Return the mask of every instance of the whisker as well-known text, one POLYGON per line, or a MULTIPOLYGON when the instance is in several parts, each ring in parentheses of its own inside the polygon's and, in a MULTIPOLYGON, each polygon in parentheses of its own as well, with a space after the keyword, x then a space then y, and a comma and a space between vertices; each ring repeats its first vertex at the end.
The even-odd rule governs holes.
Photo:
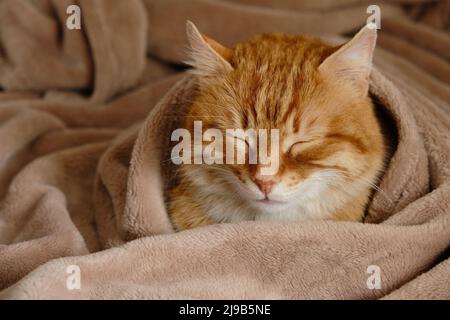
POLYGON ((384 190, 366 178, 353 173, 337 169, 327 169, 331 172, 337 172, 349 178, 353 178, 359 182, 361 182, 366 185, 379 192, 389 201, 394 204, 394 202, 387 194, 384 190))

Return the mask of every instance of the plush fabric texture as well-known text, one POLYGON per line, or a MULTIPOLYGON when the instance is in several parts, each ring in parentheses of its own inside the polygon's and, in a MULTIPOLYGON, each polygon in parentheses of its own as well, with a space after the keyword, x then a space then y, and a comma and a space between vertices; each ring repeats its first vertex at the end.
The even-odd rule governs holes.
POLYGON ((370 90, 380 109, 391 119, 398 141, 380 183, 381 191, 376 192, 368 208, 365 223, 318 221, 291 223, 257 223, 223 224, 174 233, 165 210, 164 191, 172 171, 168 153, 171 129, 175 128, 192 95, 195 77, 186 75, 180 67, 186 42, 185 21, 190 19, 206 34, 228 45, 260 32, 286 32, 340 36, 351 35, 366 22, 368 1, 352 0, 339 1, 167 0, 78 0, 82 14, 82 30, 65 29, 66 9, 73 0, 0 0, 0 299, 158 299, 165 298, 322 299, 450 299, 450 66, 449 7, 446 1, 435 2, 412 0, 386 1, 381 4, 382 17, 370 90), (380 266, 382 289, 369 290, 367 268, 372 265, 380 266), (67 266, 78 265, 81 271, 81 289, 69 290, 67 266))

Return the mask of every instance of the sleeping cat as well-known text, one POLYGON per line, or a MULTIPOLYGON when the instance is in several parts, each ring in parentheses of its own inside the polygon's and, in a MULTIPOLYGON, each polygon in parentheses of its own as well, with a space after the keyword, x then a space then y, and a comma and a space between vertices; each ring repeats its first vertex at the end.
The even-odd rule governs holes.
POLYGON ((223 131, 228 128, 279 129, 278 171, 271 175, 262 174, 263 164, 182 164, 178 169, 179 182, 168 193, 168 211, 175 229, 182 230, 216 223, 252 220, 292 220, 320 219, 362 221, 367 203, 383 165, 385 149, 379 124, 376 118, 373 104, 368 95, 369 78, 376 39, 376 30, 365 27, 350 41, 337 47, 326 44, 319 39, 283 34, 269 34, 259 35, 230 49, 200 33, 192 23, 188 21, 187 30, 191 50, 189 63, 198 79, 198 91, 184 120, 184 126, 193 133, 193 121, 202 121, 204 128, 217 128, 223 131))

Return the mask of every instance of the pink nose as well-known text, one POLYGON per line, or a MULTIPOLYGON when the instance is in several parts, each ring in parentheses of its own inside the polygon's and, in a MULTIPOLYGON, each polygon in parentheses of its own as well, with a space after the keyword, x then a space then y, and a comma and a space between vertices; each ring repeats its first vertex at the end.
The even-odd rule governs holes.
POLYGON ((271 192, 273 187, 277 182, 273 180, 263 180, 255 179, 255 183, 263 193, 267 195, 268 194, 271 192))

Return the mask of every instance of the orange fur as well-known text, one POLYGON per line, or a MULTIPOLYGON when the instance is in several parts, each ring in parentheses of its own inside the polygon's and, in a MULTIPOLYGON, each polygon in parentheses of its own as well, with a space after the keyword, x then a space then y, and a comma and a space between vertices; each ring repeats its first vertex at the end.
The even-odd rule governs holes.
MULTIPOLYGON (((380 127, 375 116, 374 107, 367 93, 372 53, 376 35, 373 31, 362 30, 352 41, 342 46, 334 47, 312 38, 282 34, 258 35, 230 50, 206 37, 191 39, 193 50, 191 62, 198 77, 198 92, 183 125, 193 133, 193 120, 202 120, 204 128, 280 129, 279 170, 275 176, 260 178, 260 165, 245 164, 241 165, 180 165, 181 181, 169 193, 168 209, 173 223, 178 230, 222 222, 235 222, 247 220, 287 220, 324 219, 361 221, 373 187, 383 166, 384 148, 380 127), (274 204, 265 204, 251 198, 259 192, 257 186, 259 179, 271 179, 274 196, 284 201, 274 204)), ((196 28, 190 25, 190 37, 196 37, 196 28)))

